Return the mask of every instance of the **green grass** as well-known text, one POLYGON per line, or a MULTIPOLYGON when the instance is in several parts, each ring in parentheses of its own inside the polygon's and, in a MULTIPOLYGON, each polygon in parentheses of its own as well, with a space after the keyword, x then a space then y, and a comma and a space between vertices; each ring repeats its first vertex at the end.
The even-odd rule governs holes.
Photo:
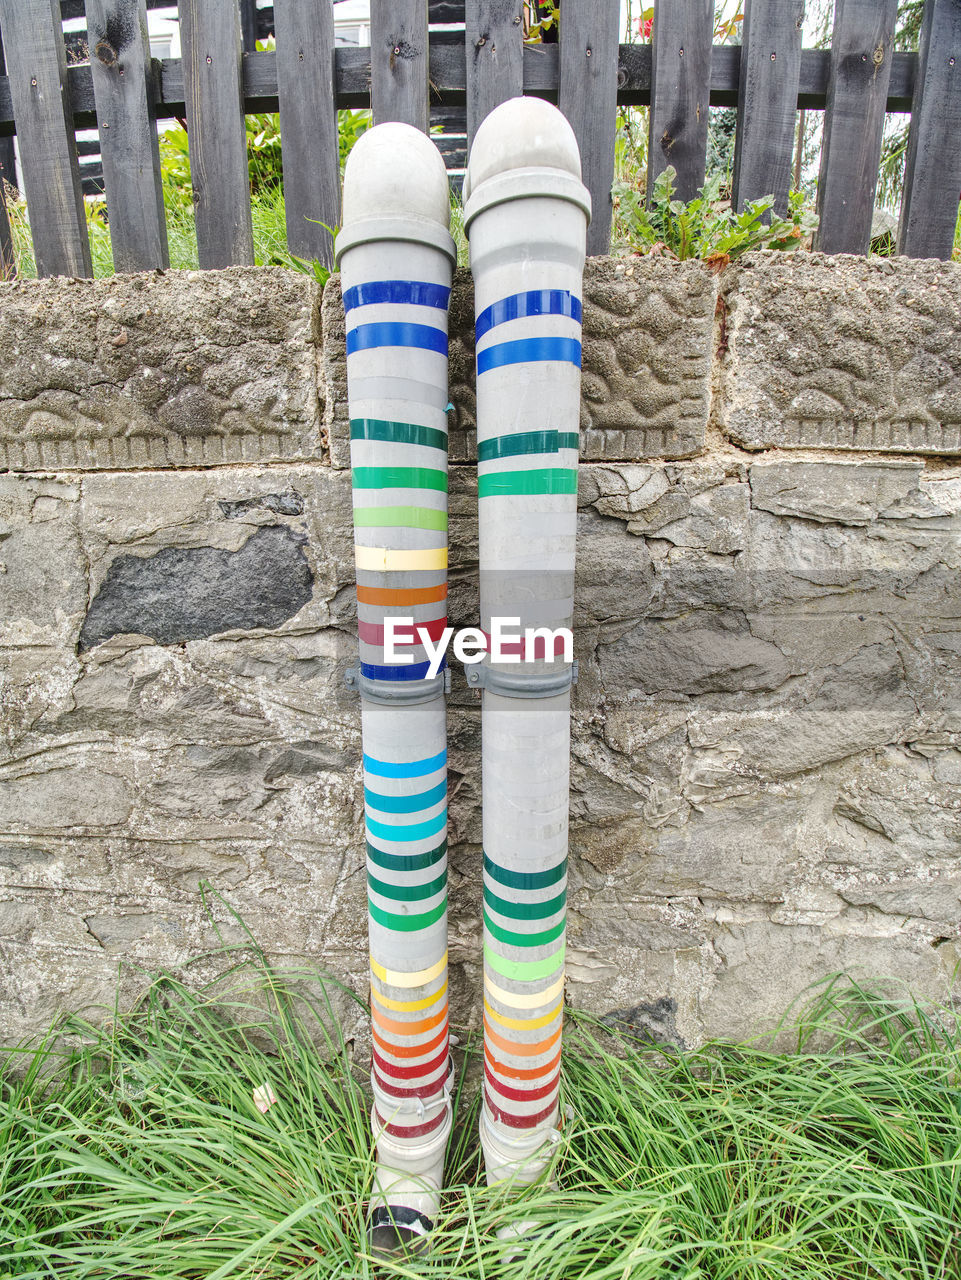
POLYGON ((775 1053, 768 1042, 664 1054, 621 1041, 615 1054, 605 1034, 579 1018, 568 1028, 563 1100, 567 1118, 552 1174, 556 1186, 530 1189, 523 1211, 550 1226, 512 1262, 493 1232, 515 1213, 502 1192, 482 1187, 475 1143, 476 1100, 462 1073, 448 1167, 451 1184, 428 1258, 394 1265, 375 1264, 364 1254, 364 1204, 370 1182, 364 1064, 354 1060, 335 1023, 327 993, 346 998, 315 975, 279 978, 255 950, 224 954, 228 981, 195 984, 160 975, 132 1013, 111 1016, 100 1029, 70 1017, 38 1047, 13 1053, 0 1097, 0 1275, 61 1280, 176 1277, 208 1280, 388 1276, 561 1278, 683 1277, 687 1280, 961 1277, 961 1030, 955 1013, 834 981, 793 1024, 794 1052, 775 1053), (279 1101, 262 1116, 253 1105, 252 1090, 269 1081, 279 1101))

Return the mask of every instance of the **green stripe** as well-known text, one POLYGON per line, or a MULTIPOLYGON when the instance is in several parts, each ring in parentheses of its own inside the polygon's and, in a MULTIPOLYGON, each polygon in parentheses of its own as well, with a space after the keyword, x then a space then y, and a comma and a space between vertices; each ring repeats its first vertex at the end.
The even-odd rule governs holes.
POLYGON ((559 432, 555 430, 546 430, 501 436, 477 442, 477 462, 485 462, 504 457, 536 453, 552 454, 563 448, 578 449, 578 432, 559 432))
POLYGON ((507 945, 521 947, 544 946, 554 941, 563 934, 566 924, 566 916, 557 924, 548 930, 537 933, 527 933, 511 931, 494 924, 486 910, 483 912, 485 924, 490 934, 499 941, 507 945))
POLYGON ((573 468, 538 468, 529 470, 491 473, 480 476, 478 482, 478 498, 492 496, 564 494, 577 494, 577 471, 573 468))
POLYGON ((447 492, 447 474, 443 471, 427 468, 386 466, 384 467, 354 467, 352 471, 352 484, 355 489, 406 488, 415 488, 430 489, 447 492))
POLYGON ((387 883, 377 879, 368 871, 367 880, 369 888, 382 896, 397 900, 412 901, 430 898, 443 889, 446 883, 446 871, 432 881, 422 884, 410 886, 403 886, 387 883))
POLYGON ((368 907, 371 917, 377 922, 387 928, 408 932, 421 930, 429 927, 435 923, 443 916, 447 909, 447 894, 441 902, 429 912, 413 915, 403 915, 386 911, 378 907, 368 898, 368 907))
POLYGON ((559 882, 567 872, 567 857, 555 867, 541 872, 526 873, 507 869, 494 864, 485 851, 484 858, 484 868, 491 878, 508 887, 525 890, 538 890, 547 888, 559 882))
POLYGON ((355 440, 374 440, 426 446, 446 451, 448 446, 447 433, 441 430, 403 422, 371 419, 352 419, 350 425, 350 439, 355 440))
POLYGON ((386 506, 384 507, 355 507, 353 513, 353 522, 356 527, 399 527, 446 531, 448 527, 448 517, 446 512, 417 506, 386 506))
POLYGON ((563 908, 566 901, 566 889, 555 897, 544 901, 522 903, 509 901, 494 895, 485 885, 483 893, 484 901, 499 914, 513 918, 529 920, 547 918, 563 908))
POLYGON ((447 839, 435 848, 420 854, 402 855, 389 854, 377 848, 367 841, 367 855, 375 864, 386 871, 403 872, 425 870, 439 862, 447 852, 447 839))
POLYGON ((518 981, 536 981, 552 975, 563 967, 567 945, 563 943, 559 950, 546 959, 537 961, 512 961, 500 955, 485 944, 484 951, 485 958, 492 969, 503 976, 518 981))

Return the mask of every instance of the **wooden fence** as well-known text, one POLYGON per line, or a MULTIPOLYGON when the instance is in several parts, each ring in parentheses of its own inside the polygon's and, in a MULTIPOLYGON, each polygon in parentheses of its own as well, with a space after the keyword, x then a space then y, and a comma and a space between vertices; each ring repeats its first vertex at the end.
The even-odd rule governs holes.
MULTIPOLYGON (((524 44, 521 0, 371 0, 371 48, 335 47, 332 0, 275 0, 272 10, 257 10, 255 0, 178 0, 183 59, 150 60, 145 12, 163 0, 0 0, 0 34, 6 74, 0 74, 0 138, 16 133, 38 273, 81 276, 92 272, 75 131, 97 126, 115 266, 120 272, 165 267, 168 260, 157 143, 157 119, 187 118, 200 265, 209 268, 254 262, 244 113, 279 110, 289 248, 294 255, 330 263, 340 195, 336 108, 372 106, 375 121, 402 120, 419 127, 466 118, 467 141, 493 106, 523 91, 558 102, 578 136, 595 212, 589 235, 589 252, 605 253, 609 244, 617 104, 650 105, 649 183, 670 163, 678 172, 678 195, 690 199, 703 180, 710 104, 738 107, 733 184, 736 205, 772 192, 783 210, 788 199, 797 109, 824 110, 817 247, 828 252, 865 253, 869 247, 885 112, 912 113, 898 248, 910 257, 950 257, 961 189, 961 0, 927 0, 919 54, 892 50, 898 0, 837 0, 831 49, 802 49, 803 0, 747 0, 741 46, 713 45, 713 0, 657 0, 652 44, 620 44, 620 0, 562 0, 558 44, 524 44), (68 66, 62 22, 85 15, 89 64, 68 66), (276 51, 256 52, 253 39, 271 29, 276 36, 276 51), (442 23, 460 23, 461 31, 435 30, 442 23)), ((6 213, 0 203, 0 256, 12 261, 6 213)))

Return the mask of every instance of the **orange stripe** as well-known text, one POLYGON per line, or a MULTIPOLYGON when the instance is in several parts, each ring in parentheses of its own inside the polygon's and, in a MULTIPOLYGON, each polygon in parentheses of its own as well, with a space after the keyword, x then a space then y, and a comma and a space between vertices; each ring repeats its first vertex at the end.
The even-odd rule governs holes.
POLYGON ((531 1044, 521 1043, 509 1040, 496 1034, 485 1015, 484 1020, 485 1038, 512 1056, 535 1056, 547 1052, 557 1041, 563 1032, 561 1026, 549 1037, 545 1040, 531 1044))
POLYGON ((421 1045, 413 1046, 398 1046, 386 1041, 372 1029, 373 1039, 383 1051, 389 1053, 392 1057, 405 1058, 421 1057, 437 1048, 445 1039, 448 1033, 446 1023, 437 1036, 432 1040, 421 1045))
POLYGON ((552 1072, 560 1061, 561 1051, 557 1053, 550 1063, 545 1066, 532 1069, 509 1067, 497 1061, 485 1047, 485 1056, 491 1067, 498 1072, 510 1078, 532 1080, 552 1072))
POLYGON ((440 1024, 448 1012, 449 1005, 446 1000, 441 1010, 433 1016, 416 1022, 408 1022, 386 1018, 373 1004, 371 1008, 372 1017, 383 1029, 393 1034, 403 1036, 410 1036, 425 1033, 440 1024))
POLYGON ((419 589, 389 588, 372 588, 357 584, 357 598, 359 603, 392 606, 410 604, 432 603, 446 599, 448 591, 446 582, 436 586, 419 589))

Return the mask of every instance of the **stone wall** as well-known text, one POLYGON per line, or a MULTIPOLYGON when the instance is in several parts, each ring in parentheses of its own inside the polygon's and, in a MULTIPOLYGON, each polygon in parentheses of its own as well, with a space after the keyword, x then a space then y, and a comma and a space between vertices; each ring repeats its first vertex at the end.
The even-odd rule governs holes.
MULTIPOLYGON (((935 263, 759 254, 721 273, 658 259, 594 260, 587 273, 572 806, 569 1000, 678 1044, 767 1026, 808 982, 836 970, 901 976, 920 991, 944 996, 961 955, 961 268, 935 263)), ((273 270, 232 271, 0 285, 0 1031, 8 1041, 44 1027, 57 1011, 112 1002, 120 961, 126 999, 156 966, 179 966, 204 948, 244 937, 233 910, 278 962, 325 967, 363 994, 366 967, 358 708, 342 681, 355 652, 343 319, 336 279, 321 294, 307 278, 273 270)), ((477 1025, 480 943, 479 703, 456 670, 451 702, 451 946, 455 1018, 477 1025)), ((452 619, 474 621, 476 515, 470 280, 460 278, 453 301, 451 471, 452 619)))

